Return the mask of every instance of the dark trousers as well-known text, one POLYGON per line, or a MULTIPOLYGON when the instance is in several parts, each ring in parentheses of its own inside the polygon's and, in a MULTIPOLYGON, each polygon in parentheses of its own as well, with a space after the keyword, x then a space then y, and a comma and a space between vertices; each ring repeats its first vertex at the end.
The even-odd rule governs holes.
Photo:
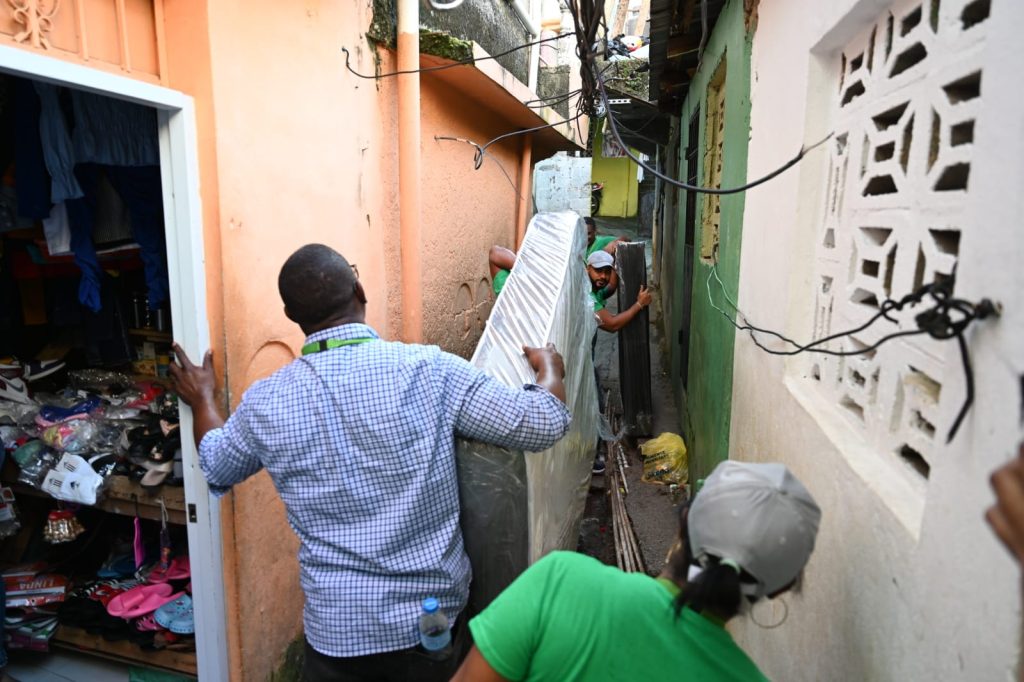
POLYGON ((339 658, 327 656, 318 652, 306 640, 303 673, 303 682, 448 682, 458 669, 468 652, 470 643, 464 616, 459 618, 452 630, 452 654, 442 661, 433 660, 420 646, 407 649, 364 656, 339 658))

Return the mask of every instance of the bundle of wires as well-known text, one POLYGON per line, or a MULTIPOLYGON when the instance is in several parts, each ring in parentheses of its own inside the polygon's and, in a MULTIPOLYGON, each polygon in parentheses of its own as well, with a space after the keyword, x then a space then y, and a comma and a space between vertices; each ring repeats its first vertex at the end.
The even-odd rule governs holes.
POLYGON ((600 111, 598 92, 598 75, 595 59, 596 52, 602 43, 606 42, 608 30, 605 19, 604 0, 566 0, 566 5, 573 20, 577 42, 576 53, 580 61, 580 71, 582 83, 581 93, 577 105, 578 113, 594 117, 600 111), (603 28, 602 35, 598 39, 598 34, 603 28))

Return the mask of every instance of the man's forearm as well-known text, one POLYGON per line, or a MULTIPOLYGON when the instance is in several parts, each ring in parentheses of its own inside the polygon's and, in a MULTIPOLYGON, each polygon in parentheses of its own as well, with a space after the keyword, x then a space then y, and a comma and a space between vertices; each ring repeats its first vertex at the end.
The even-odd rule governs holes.
POLYGON ((213 396, 208 396, 196 401, 192 406, 193 418, 193 432, 195 443, 197 448, 207 433, 224 425, 224 420, 216 406, 213 396))
POLYGON ((547 390, 564 404, 566 400, 564 381, 561 371, 557 370, 553 364, 545 361, 537 371, 536 379, 536 383, 547 390))
POLYGON ((639 303, 635 303, 625 310, 615 315, 611 315, 607 322, 602 327, 603 330, 610 332, 617 332, 627 325, 643 308, 639 303))

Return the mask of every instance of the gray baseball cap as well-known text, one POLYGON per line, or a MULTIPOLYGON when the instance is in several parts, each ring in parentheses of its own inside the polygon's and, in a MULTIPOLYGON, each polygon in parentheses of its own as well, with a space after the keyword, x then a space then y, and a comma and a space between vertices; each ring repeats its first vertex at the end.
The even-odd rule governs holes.
POLYGON ((610 254, 602 250, 597 250, 590 254, 587 260, 587 264, 597 269, 608 268, 612 267, 614 264, 614 259, 610 254))
POLYGON ((757 580, 757 588, 753 595, 759 598, 776 592, 794 581, 807 563, 813 550, 822 512, 803 484, 782 464, 724 461, 716 467, 692 502, 687 521, 691 553, 700 562, 711 556, 732 561, 757 580))

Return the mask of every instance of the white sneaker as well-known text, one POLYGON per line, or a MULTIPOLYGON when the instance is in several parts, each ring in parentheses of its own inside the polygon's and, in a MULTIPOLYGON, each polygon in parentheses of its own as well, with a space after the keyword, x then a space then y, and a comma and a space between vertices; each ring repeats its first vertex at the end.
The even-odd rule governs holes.
POLYGON ((0 398, 20 403, 29 404, 34 402, 30 397, 27 385, 22 376, 22 369, 20 365, 4 364, 0 364, 0 398))
POLYGON ((25 381, 31 383, 49 376, 59 371, 65 367, 66 363, 62 360, 34 360, 22 363, 25 381))
POLYGON ((65 361, 58 359, 22 361, 16 358, 9 357, 0 361, 0 374, 8 374, 16 376, 26 382, 31 383, 39 380, 58 372, 66 366, 65 361))

